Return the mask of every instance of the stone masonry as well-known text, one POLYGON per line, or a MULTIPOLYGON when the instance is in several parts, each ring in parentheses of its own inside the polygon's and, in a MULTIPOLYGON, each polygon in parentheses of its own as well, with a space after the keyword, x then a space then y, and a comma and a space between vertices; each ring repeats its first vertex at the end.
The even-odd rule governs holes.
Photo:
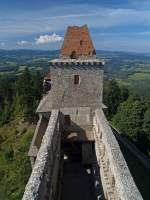
MULTIPOLYGON (((38 107, 37 112, 40 116, 37 126, 30 148, 29 154, 33 168, 31 175, 24 192, 23 200, 59 200, 66 196, 70 195, 70 193, 65 186, 64 182, 68 180, 64 174, 72 173, 72 166, 77 174, 82 174, 82 181, 89 180, 84 184, 91 188, 93 198, 87 195, 87 190, 83 187, 83 193, 86 197, 85 200, 91 199, 100 200, 142 200, 142 197, 131 175, 118 143, 104 114, 102 101, 103 97, 103 69, 104 61, 95 58, 94 47, 91 40, 86 26, 81 27, 72 27, 68 29, 61 52, 60 58, 50 61, 51 89, 41 101, 38 107), (68 195, 63 191, 68 192, 68 195)), ((74 175, 72 174, 68 184, 72 191, 77 191, 78 185, 71 186, 74 182, 74 175)), ((66 200, 72 200, 75 194, 71 193, 71 198, 64 199, 66 200)), ((76 199, 81 199, 80 196, 76 199)))

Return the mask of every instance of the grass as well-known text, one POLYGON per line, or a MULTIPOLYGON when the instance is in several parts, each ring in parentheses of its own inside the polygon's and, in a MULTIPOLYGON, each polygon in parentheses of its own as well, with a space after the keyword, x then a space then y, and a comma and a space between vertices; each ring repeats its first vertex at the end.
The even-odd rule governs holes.
POLYGON ((141 71, 128 75, 128 77, 126 78, 122 78, 116 75, 115 77, 114 77, 120 86, 124 86, 128 88, 132 91, 138 93, 140 95, 149 97, 150 95, 149 84, 150 86, 150 73, 148 68, 147 70, 149 71, 139 72, 141 71))
POLYGON ((0 72, 0 75, 4 75, 13 74, 15 72, 13 71, 6 71, 4 72, 0 72))
POLYGON ((33 125, 26 123, 18 124, 18 122, 14 121, 8 124, 7 124, 0 128, 0 200, 20 200, 22 197, 24 190, 26 184, 28 179, 31 172, 31 168, 29 159, 27 155, 32 136, 33 136, 34 129, 34 125, 33 125))
POLYGON ((127 80, 122 79, 118 78, 116 78, 116 80, 120 86, 128 86, 126 87, 130 86, 131 83, 127 80))
POLYGON ((18 72, 19 71, 20 72, 24 70, 26 70, 24 69, 28 66, 25 65, 23 66, 19 66, 18 72))
POLYGON ((146 72, 137 72, 139 73, 135 73, 129 76, 128 79, 131 80, 146 80, 146 79, 150 80, 150 73, 146 72))
POLYGON ((50 59, 46 57, 41 57, 37 56, 39 57, 34 57, 32 60, 32 62, 37 62, 48 61, 50 59))
MULTIPOLYGON (((150 73, 150 69, 147 68, 145 69, 146 68, 141 68, 139 67, 137 68, 133 71, 140 73, 150 73)), ((150 66, 148 67, 150 68, 150 66)))

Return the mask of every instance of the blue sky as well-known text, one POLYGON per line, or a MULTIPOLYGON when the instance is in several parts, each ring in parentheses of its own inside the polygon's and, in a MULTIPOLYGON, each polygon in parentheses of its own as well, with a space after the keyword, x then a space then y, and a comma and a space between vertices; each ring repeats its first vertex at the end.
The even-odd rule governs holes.
POLYGON ((142 52, 150 52, 150 0, 77 0, 7 0, 0 0, 0 49, 42 49, 51 50, 60 48, 66 29, 68 25, 82 25, 87 24, 89 28, 94 44, 96 49, 109 50, 114 50, 142 52))

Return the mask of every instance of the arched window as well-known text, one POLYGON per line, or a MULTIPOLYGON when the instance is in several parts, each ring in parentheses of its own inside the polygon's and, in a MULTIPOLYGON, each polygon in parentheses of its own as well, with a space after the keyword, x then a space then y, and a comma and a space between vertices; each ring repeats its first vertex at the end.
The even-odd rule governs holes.
POLYGON ((71 59, 76 59, 77 58, 76 51, 72 51, 71 55, 70 56, 71 59))

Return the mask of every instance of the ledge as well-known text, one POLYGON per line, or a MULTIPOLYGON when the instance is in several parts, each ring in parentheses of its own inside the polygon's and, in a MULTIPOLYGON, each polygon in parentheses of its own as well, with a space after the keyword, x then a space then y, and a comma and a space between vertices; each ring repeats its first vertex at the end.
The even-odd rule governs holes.
MULTIPOLYGON (((103 134, 102 135, 102 140, 104 143, 106 148, 107 154, 108 160, 109 158, 110 166, 111 170, 115 178, 117 193, 118 191, 119 197, 123 200, 141 200, 143 199, 132 177, 127 165, 120 148, 118 143, 104 114, 102 110, 98 109, 97 109, 95 113, 95 116, 94 125, 99 126, 100 130, 103 134)), ((98 134, 100 133, 98 132, 97 132, 98 134)))
POLYGON ((81 65, 79 66, 83 65, 85 66, 87 65, 96 66, 94 65, 101 67, 99 66, 103 66, 105 63, 105 61, 104 60, 96 59, 63 59, 57 58, 59 59, 54 59, 50 61, 49 62, 51 66, 66 66, 71 64, 72 65, 76 66, 81 65))

